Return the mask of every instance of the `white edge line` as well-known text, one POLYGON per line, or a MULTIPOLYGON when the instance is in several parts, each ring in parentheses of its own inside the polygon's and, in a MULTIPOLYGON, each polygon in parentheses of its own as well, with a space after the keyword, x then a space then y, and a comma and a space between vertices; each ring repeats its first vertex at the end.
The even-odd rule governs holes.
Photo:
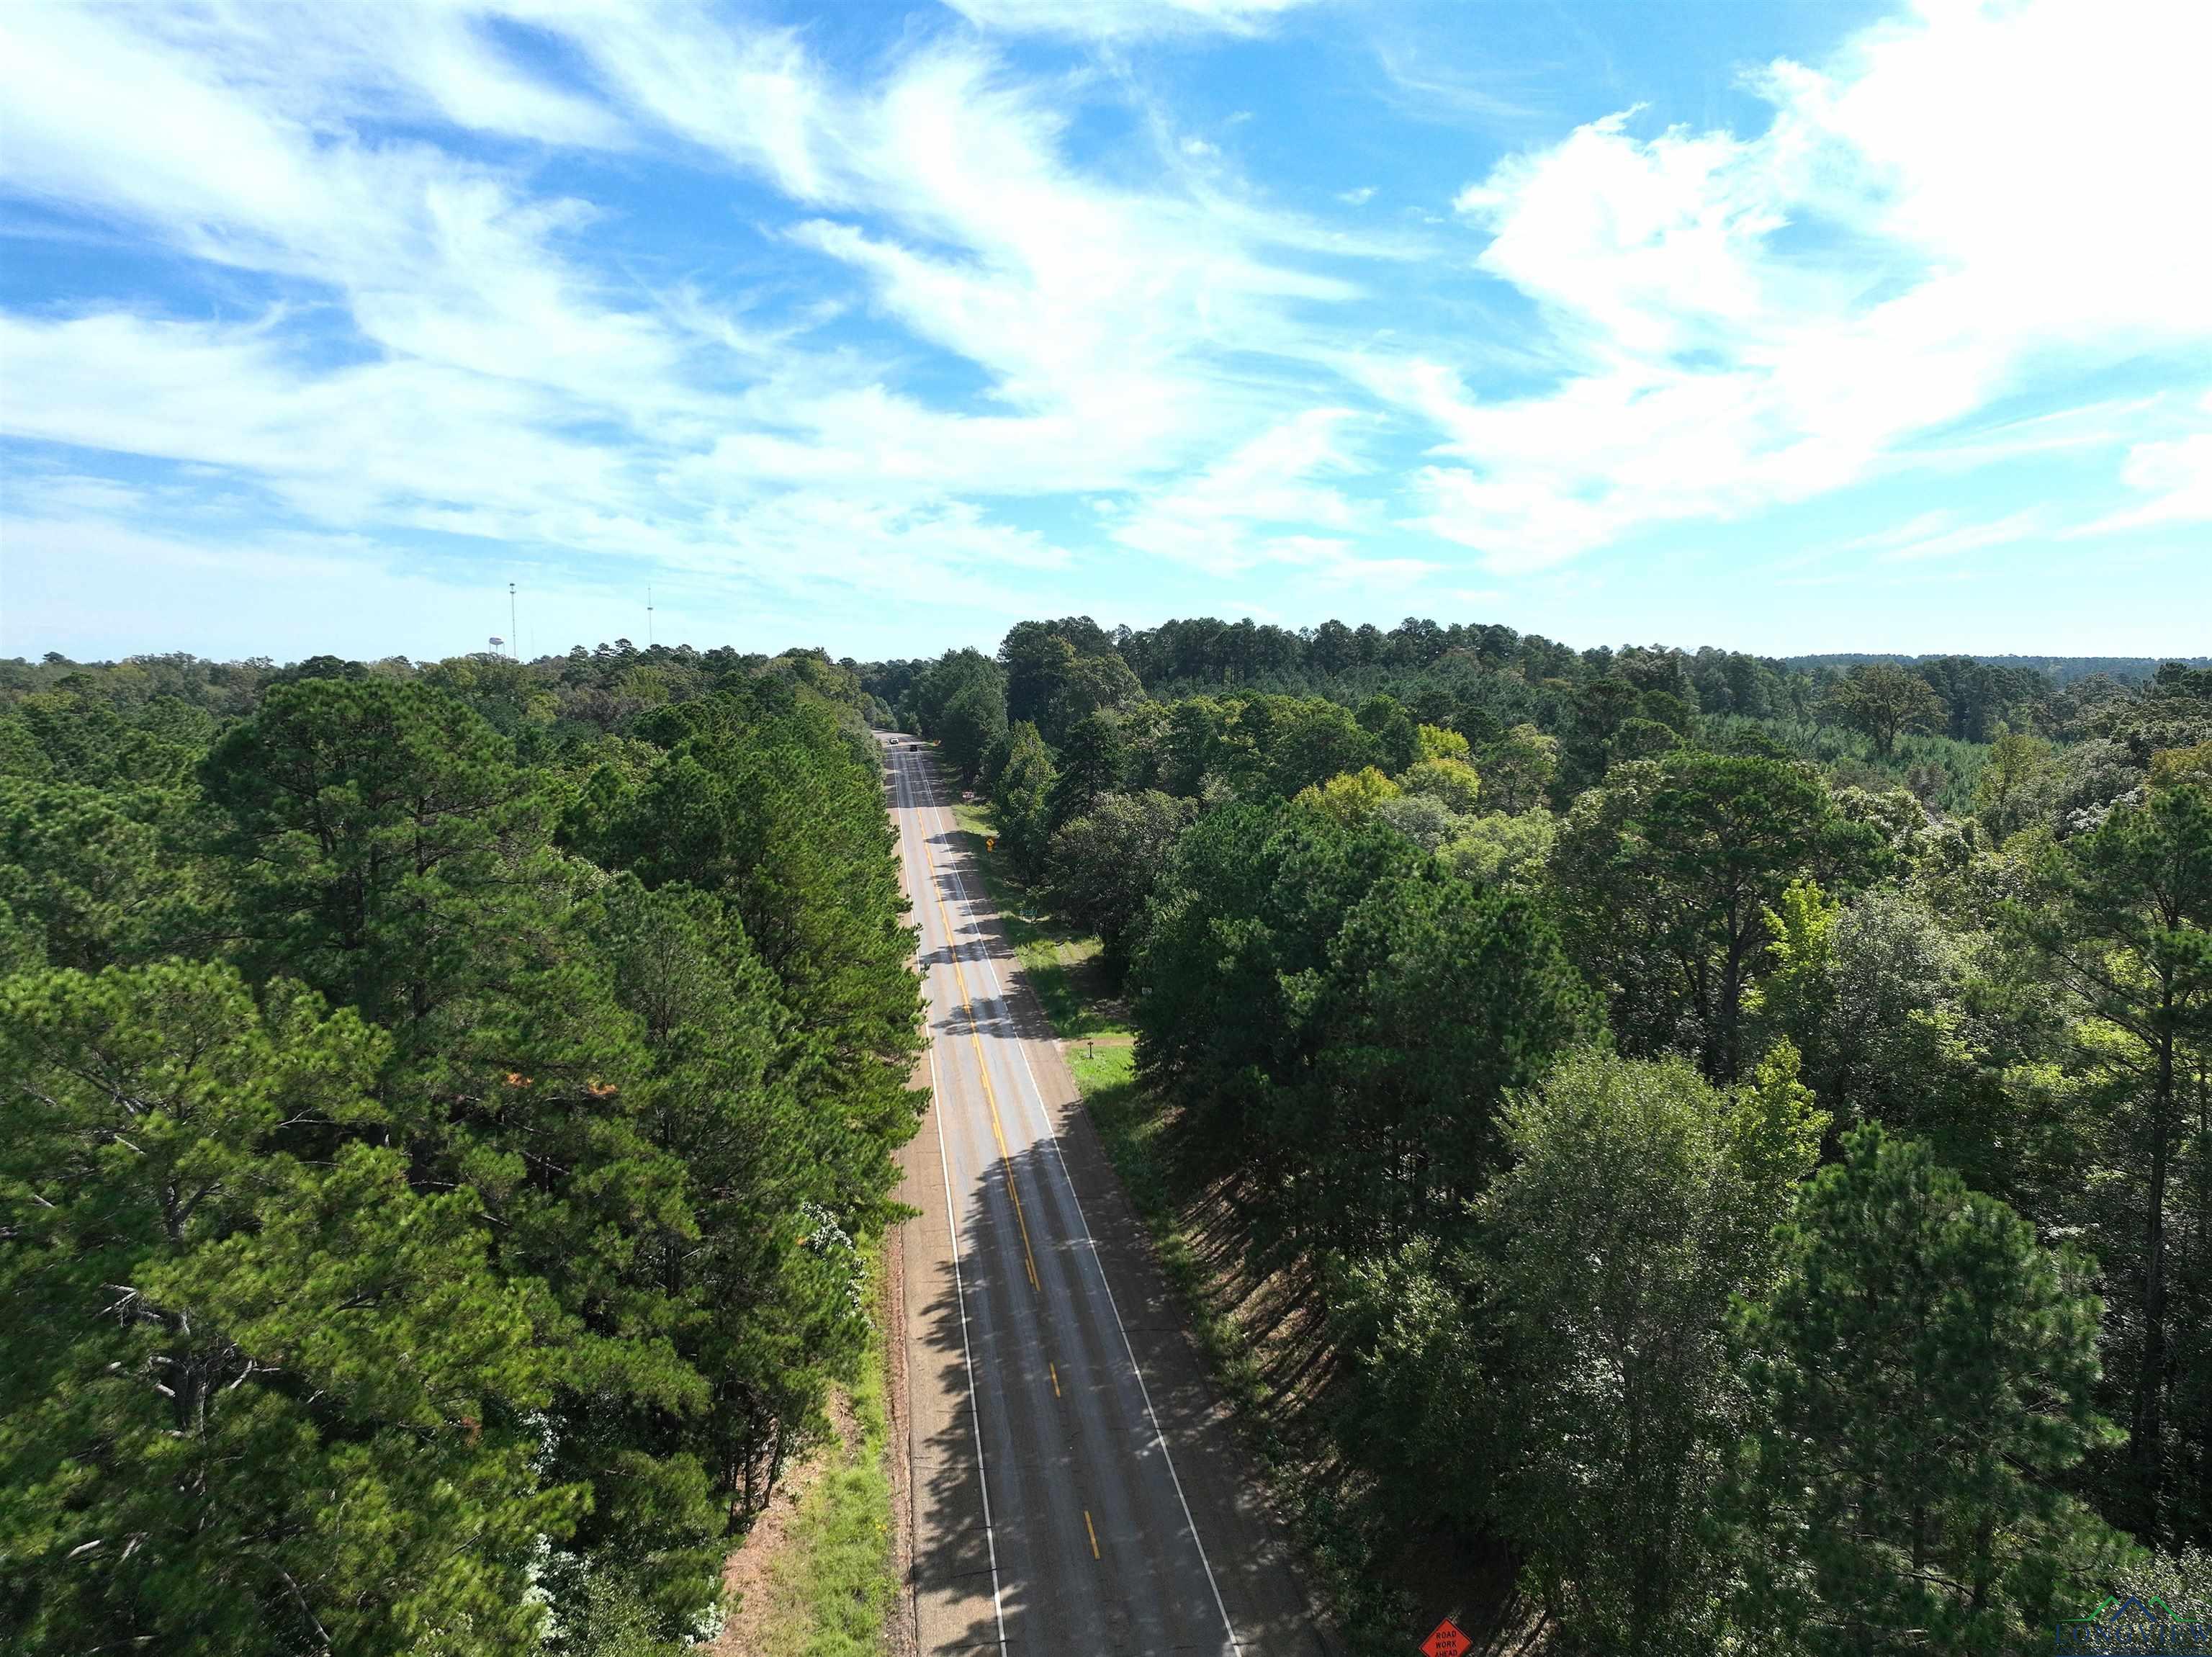
MULTIPOLYGON (((939 1142, 940 1169, 946 1197, 948 1229, 963 1342, 963 1359, 969 1390, 971 1428, 978 1464, 979 1485, 993 1585, 994 1610, 999 1645, 1003 1651, 1006 1644, 994 1532, 988 1487, 988 1476, 980 1422, 981 1400, 975 1374, 965 1306, 961 1252, 954 1215, 956 1203, 950 1173, 941 1113, 935 1039, 933 1030, 927 1047, 932 1090, 932 1114, 939 1142)), ((901 783, 908 781, 905 766, 894 769, 901 783)))
MULTIPOLYGON (((1084 1230, 1084 1241, 1089 1249, 1121 1338, 1186 1523, 1234 1653, 1243 1649, 1205 1549, 1149 1393, 1149 1390, 1103 1264, 1095 1240, 1067 1167, 1059 1133, 1054 1130, 1022 1039, 1012 1040, 1021 1061, 1071 1201, 1084 1230)), ((1012 1014, 1003 981, 979 938, 976 959, 990 972, 996 997, 1002 1008, 1012 1014)), ((965 904, 974 905, 960 872, 948 862, 947 868, 965 904)), ((947 944, 957 953, 961 946, 950 938, 947 944)), ((923 808, 950 812, 940 804, 923 808)))

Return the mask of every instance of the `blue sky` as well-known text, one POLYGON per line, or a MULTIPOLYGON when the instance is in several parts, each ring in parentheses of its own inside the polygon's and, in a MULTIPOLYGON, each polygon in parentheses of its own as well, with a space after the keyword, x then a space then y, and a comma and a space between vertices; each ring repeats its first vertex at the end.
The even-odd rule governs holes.
POLYGON ((504 632, 514 581, 526 650, 624 637, 674 641, 881 656, 993 642, 1012 618, 1079 612, 1139 625, 1182 614, 1495 620, 1584 645, 1640 640, 1753 649, 2197 654, 2212 643, 2212 216, 2204 211, 2212 6, 2042 0, 1993 5, 1411 3, 1409 0, 856 0, 827 6, 382 5, 0 9, 0 654, 449 655, 504 632))

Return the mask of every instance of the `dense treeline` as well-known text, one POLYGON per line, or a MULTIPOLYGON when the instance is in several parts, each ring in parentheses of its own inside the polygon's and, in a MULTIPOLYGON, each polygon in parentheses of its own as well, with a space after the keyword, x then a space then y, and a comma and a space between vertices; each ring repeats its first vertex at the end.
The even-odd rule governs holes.
POLYGON ((1408 620, 1391 630, 1331 622, 1305 631, 1203 618, 1109 632, 1085 617, 1017 624, 996 657, 956 651, 936 661, 895 661, 860 667, 863 685, 910 728, 930 730, 972 777, 1014 723, 1031 722, 1054 750, 1086 713, 1146 698, 1164 704, 1198 698, 1238 701, 1260 694, 1326 700, 1352 710, 1386 694, 1413 720, 1462 734, 1480 752, 1523 724, 1563 744, 1557 805, 1597 779, 1613 760, 1657 752, 1692 722, 1753 722, 1777 746, 1844 780, 1875 788, 1905 787, 1926 803, 1957 814, 1970 808, 1988 745, 2006 734, 2073 746, 2094 735, 2158 664, 2124 659, 1825 657, 1788 661, 1706 648, 1691 653, 1653 645, 1581 650, 1502 626, 1408 620))
POLYGON ((2135 683, 1951 657, 1802 673, 1752 657, 1641 648, 1579 654, 1499 628, 1284 631, 1200 621, 1110 635, 1083 618, 1018 625, 999 651, 861 669, 862 681, 994 800, 1004 847, 1069 917, 1097 927, 1138 1031, 1138 1065, 1185 1176, 1230 1196, 1262 1268, 1306 1282, 1328 1317, 1336 1463, 1352 1470, 1334 1522, 1368 1525, 1373 1557, 1411 1528, 1441 1522, 1510 1546, 1570 1644, 1586 1650, 2011 1651, 2126 1582, 2203 1598, 2212 1522, 2212 672, 2171 662, 2135 683))
POLYGON ((862 1249, 891 1216, 892 1150, 914 1131, 920 1002, 863 692, 823 658, 627 649, 521 664, 486 656, 439 662, 9 664, 0 691, 0 1636, 12 1651, 489 1653, 675 1651, 718 1617, 722 1561, 871 1339, 862 1249))

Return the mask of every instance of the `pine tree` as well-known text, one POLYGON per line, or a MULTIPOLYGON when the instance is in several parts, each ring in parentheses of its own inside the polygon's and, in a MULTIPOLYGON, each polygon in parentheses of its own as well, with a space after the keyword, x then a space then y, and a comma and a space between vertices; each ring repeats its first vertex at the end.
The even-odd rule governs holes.
POLYGON ((413 1192, 399 1154, 356 1142, 310 1161, 296 1151, 381 1119, 371 1094, 385 1040, 347 1011, 325 1017, 313 995, 277 981, 261 1012, 228 967, 177 964, 125 972, 35 973, 0 984, 1 1193, 8 1215, 0 1282, 0 1626, 14 1650, 74 1654, 94 1649, 421 1651, 469 1657, 533 1651, 540 1619, 526 1592, 541 1537, 562 1535, 579 1514, 580 1491, 541 1481, 542 1416, 568 1325, 540 1289, 492 1270, 473 1194, 413 1192))
POLYGON ((1055 777, 1052 758, 1035 726, 1025 721, 1015 724, 1010 731, 1006 757, 995 780, 993 795, 1000 834, 1018 871, 1032 878, 1041 871, 1051 828, 1050 805, 1055 777))
MULTIPOLYGON (((2100 828, 2049 849, 2039 864, 2045 887, 2035 902, 2014 905, 2008 913, 2013 929, 2036 950, 2045 972, 2087 1018, 2089 1063, 2117 1075, 2142 1196, 2129 1299, 2141 1336, 2130 1368, 2130 1449, 2135 1485, 2133 1523, 2148 1538, 2164 1536, 2172 1447, 2166 1441, 2167 1393, 2173 1384, 2167 1228, 2172 1178, 2184 1128, 2182 1105, 2191 1053, 2212 1039, 2212 789, 2184 772, 2154 783, 2143 805, 2118 808, 2100 828)), ((2197 1423, 2191 1435, 2198 1458, 2212 1457, 2206 1429, 2197 1423)))
POLYGON ((1759 1423, 1747 1441, 1732 1504, 1746 1580, 1739 1611, 1753 1636, 1854 1657, 1896 1653, 2013 1653, 2069 1606, 2094 1604, 2100 1574, 2118 1560, 2117 1538, 2061 1489, 2061 1477, 2094 1446, 2117 1436, 2093 1409, 2099 1312, 2082 1260, 2039 1247, 2031 1228, 1999 1201, 1972 1191, 1917 1142, 1892 1140, 1873 1124, 1845 1136, 1844 1161, 1824 1169, 1803 1191, 1781 1240, 1786 1269, 1778 1287, 1746 1309, 1741 1328, 1759 1423))

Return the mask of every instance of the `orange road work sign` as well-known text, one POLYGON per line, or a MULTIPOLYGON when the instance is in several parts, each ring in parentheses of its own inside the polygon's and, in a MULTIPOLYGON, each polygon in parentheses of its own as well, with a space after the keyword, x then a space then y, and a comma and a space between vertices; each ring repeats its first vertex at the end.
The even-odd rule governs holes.
POLYGON ((1462 1657, 1470 1648, 1471 1642, 1452 1621, 1448 1618, 1439 1623, 1421 1644, 1420 1650, 1429 1657, 1462 1657))

